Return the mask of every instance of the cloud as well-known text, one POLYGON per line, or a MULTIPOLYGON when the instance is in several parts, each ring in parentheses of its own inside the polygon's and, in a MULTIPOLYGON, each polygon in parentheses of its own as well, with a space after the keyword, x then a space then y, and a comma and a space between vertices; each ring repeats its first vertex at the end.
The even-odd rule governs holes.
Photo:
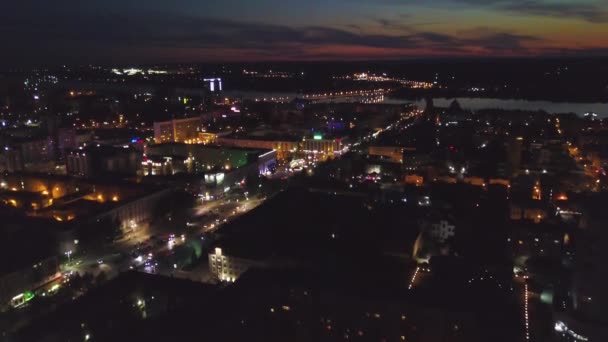
POLYGON ((527 55, 538 52, 529 46, 545 42, 538 37, 488 29, 450 34, 418 30, 400 21, 377 19, 377 23, 386 27, 402 27, 402 30, 386 30, 387 33, 371 33, 362 26, 344 26, 340 28, 328 26, 294 26, 226 19, 189 16, 169 13, 140 11, 137 16, 127 13, 106 11, 94 12, 65 10, 52 13, 40 10, 30 12, 27 22, 20 16, 0 14, 0 43, 6 52, 0 56, 4 61, 43 60, 63 60, 88 62, 93 59, 125 60, 134 61, 154 59, 161 61, 232 60, 294 59, 311 60, 323 58, 348 59, 375 58, 400 58, 408 56, 527 55))
POLYGON ((581 3, 580 1, 569 3, 559 2, 561 3, 551 2, 552 3, 536 0, 526 0, 522 1, 516 1, 500 3, 498 8, 517 13, 546 17, 550 17, 574 19, 578 19, 593 23, 608 23, 608 4, 592 3, 581 3))
MULTIPOLYGON (((565 0, 561 1, 555 0, 428 0, 423 2, 418 0, 376 0, 372 2, 377 5, 383 5, 397 7, 403 7, 415 5, 421 7, 431 7, 435 8, 447 5, 452 5, 451 10, 467 10, 471 8, 484 8, 524 15, 582 20, 592 23, 608 23, 608 1, 604 0, 565 0)), ((369 0, 347 0, 351 2, 369 3, 369 0)))
POLYGON ((409 32, 414 32, 415 30, 414 26, 418 26, 417 22, 415 25, 411 22, 411 18, 405 15, 401 15, 399 19, 377 18, 372 19, 373 23, 381 27, 382 29, 396 32, 400 32, 404 33, 409 32))

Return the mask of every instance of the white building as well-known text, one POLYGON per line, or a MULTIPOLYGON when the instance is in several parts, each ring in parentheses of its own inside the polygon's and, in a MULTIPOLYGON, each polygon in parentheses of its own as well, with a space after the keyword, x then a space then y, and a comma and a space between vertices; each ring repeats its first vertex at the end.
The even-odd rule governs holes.
POLYGON ((236 257, 225 255, 222 250, 222 248, 216 247, 213 253, 209 253, 209 264, 211 272, 221 281, 233 282, 243 273, 256 263, 254 261, 236 257))

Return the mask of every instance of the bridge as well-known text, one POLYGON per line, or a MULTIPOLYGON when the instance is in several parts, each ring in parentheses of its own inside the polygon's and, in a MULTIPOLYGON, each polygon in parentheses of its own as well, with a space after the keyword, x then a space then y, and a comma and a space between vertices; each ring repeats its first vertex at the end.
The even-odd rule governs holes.
POLYGON ((384 95, 392 91, 392 89, 375 89, 373 90, 362 90, 340 91, 328 92, 307 94, 303 95, 302 99, 311 100, 325 100, 338 98, 357 97, 380 96, 384 95))

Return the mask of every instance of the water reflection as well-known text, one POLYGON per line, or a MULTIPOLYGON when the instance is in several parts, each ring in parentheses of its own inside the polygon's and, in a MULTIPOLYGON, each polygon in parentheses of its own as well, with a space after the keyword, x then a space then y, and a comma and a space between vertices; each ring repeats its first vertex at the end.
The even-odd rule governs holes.
MULTIPOLYGON (((608 103, 581 103, 567 102, 535 101, 519 99, 475 98, 468 98, 462 97, 457 99, 463 109, 475 110, 493 108, 497 108, 509 110, 519 110, 534 111, 541 110, 551 113, 574 113, 581 116, 588 112, 596 112, 600 118, 608 117, 608 103)), ((251 100, 255 99, 280 102, 289 102, 297 97, 302 98, 303 94, 274 92, 236 91, 227 91, 223 93, 230 97, 240 97, 251 100)), ((365 102, 393 104, 402 104, 414 102, 420 107, 424 109, 425 104, 423 100, 419 100, 397 99, 384 96, 381 102, 375 96, 372 102, 367 96, 360 99, 354 97, 329 99, 321 102, 330 102, 339 103, 360 101, 365 102)), ((438 107, 448 107, 454 98, 434 98, 434 105, 438 107)))

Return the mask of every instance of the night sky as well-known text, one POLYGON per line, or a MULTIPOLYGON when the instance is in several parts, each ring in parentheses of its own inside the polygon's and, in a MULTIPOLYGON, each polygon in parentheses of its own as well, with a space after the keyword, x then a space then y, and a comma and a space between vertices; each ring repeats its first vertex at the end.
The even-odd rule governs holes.
POLYGON ((475 56, 596 55, 608 55, 608 0, 299 0, 40 0, 9 0, 0 5, 0 63, 7 65, 34 63, 101 63, 293 60, 337 60, 392 59, 426 57, 475 56))

